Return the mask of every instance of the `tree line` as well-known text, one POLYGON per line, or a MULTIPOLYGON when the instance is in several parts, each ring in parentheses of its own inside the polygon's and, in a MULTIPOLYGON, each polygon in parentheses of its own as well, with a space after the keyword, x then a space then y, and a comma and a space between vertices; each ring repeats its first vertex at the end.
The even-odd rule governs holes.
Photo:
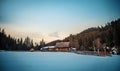
POLYGON ((0 28, 0 50, 14 50, 12 51, 16 50, 20 51, 20 50, 24 51, 31 50, 29 49, 34 48, 36 50, 40 50, 40 48, 45 46, 45 43, 43 39, 42 38, 42 42, 41 40, 39 44, 35 43, 35 45, 34 46, 33 41, 34 40, 30 39, 31 38, 27 36, 23 41, 23 38, 17 38, 19 39, 12 38, 9 34, 7 37, 7 33, 6 35, 5 30, 0 28))

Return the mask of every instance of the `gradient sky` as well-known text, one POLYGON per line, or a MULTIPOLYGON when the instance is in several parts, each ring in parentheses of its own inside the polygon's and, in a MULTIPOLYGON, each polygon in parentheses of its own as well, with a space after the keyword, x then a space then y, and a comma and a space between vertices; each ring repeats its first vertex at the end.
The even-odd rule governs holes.
POLYGON ((70 34, 76 34, 90 27, 95 27, 101 25, 105 26, 105 23, 109 22, 118 18, 120 18, 120 5, 119 7, 120 0, 0 0, 0 27, 5 29, 6 33, 11 35, 12 37, 16 38, 20 38, 22 37, 23 39, 28 36, 35 42, 39 42, 42 38, 47 42, 49 42, 58 39, 62 39, 66 37, 70 34))

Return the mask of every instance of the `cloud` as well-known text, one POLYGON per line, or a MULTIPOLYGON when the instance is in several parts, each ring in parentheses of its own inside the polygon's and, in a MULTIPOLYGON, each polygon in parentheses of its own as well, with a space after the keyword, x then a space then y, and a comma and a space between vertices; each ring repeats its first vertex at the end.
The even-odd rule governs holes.
POLYGON ((59 36, 59 32, 54 32, 49 34, 50 37, 54 37, 58 38, 59 36))

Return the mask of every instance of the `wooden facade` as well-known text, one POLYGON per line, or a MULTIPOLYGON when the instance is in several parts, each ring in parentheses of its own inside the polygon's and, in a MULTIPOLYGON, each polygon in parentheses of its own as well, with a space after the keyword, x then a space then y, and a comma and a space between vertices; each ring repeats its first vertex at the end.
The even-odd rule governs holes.
POLYGON ((55 47, 56 51, 70 51, 70 42, 60 42, 56 43, 55 47))

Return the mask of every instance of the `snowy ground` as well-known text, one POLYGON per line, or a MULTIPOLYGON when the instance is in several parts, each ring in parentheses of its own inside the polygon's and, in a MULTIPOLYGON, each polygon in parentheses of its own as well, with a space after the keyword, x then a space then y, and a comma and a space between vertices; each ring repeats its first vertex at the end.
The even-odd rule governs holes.
POLYGON ((103 57, 95 56, 83 55, 67 52, 11 52, 7 51, 9 52, 0 52, 0 71, 119 71, 120 69, 120 56, 114 56, 110 57, 110 56, 103 57))

